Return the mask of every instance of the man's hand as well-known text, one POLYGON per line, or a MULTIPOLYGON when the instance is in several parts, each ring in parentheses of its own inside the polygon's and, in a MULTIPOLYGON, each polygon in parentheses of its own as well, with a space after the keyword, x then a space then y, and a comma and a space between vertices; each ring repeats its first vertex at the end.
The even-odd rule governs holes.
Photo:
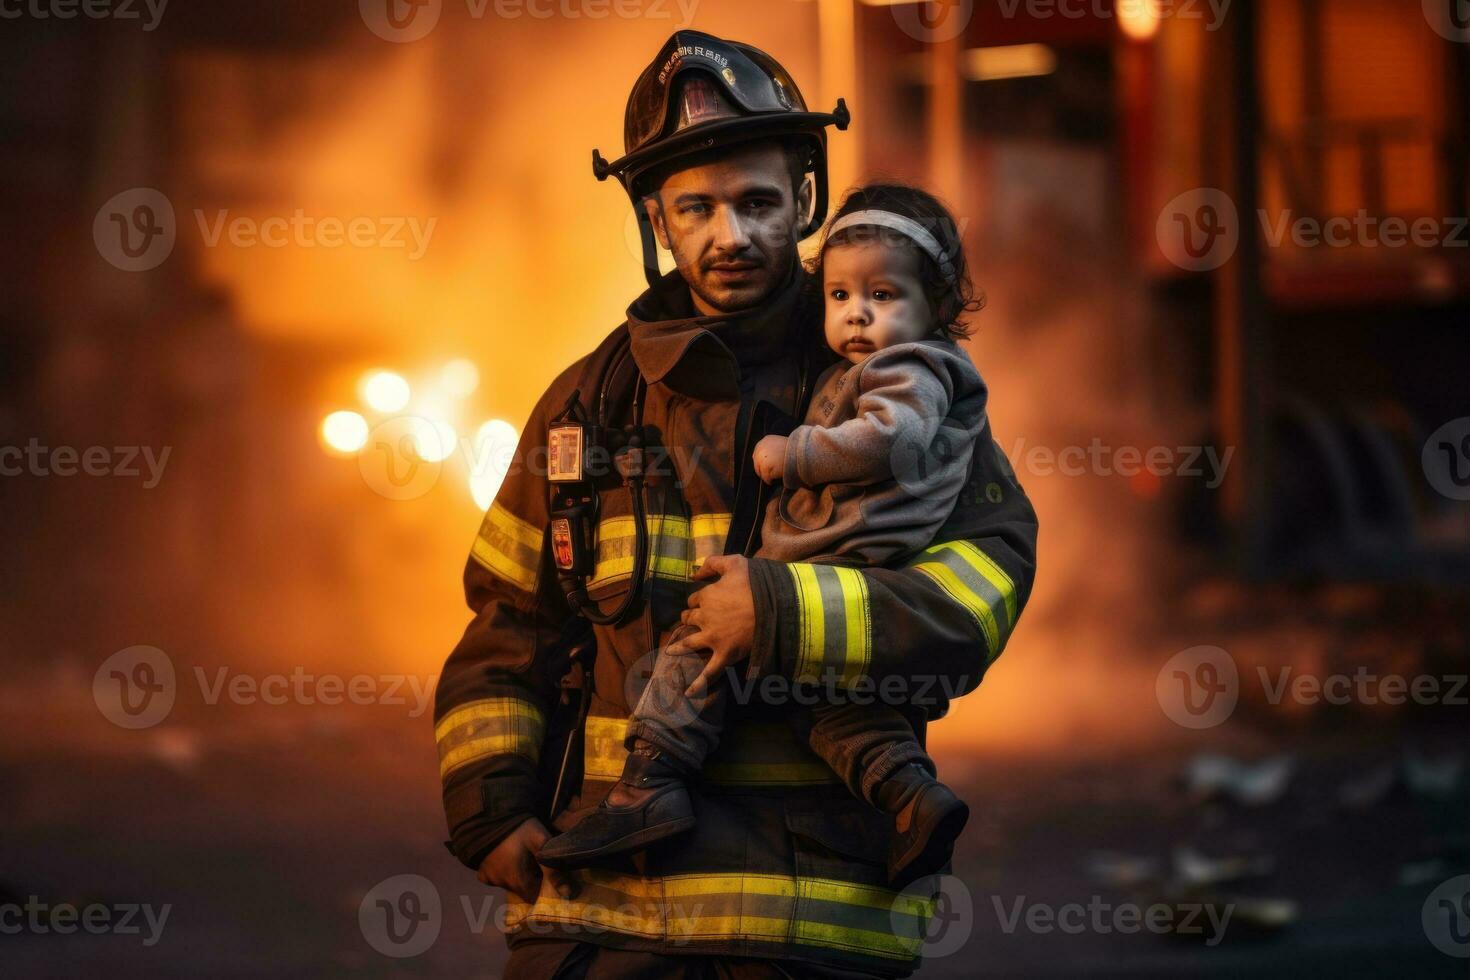
POLYGON ((479 880, 485 885, 505 888, 528 903, 534 903, 540 895, 544 875, 562 899, 575 898, 578 888, 574 879, 562 872, 539 865, 534 856, 551 835, 538 819, 529 818, 497 845, 484 859, 478 873, 479 880))
POLYGON ((681 622, 695 626, 697 631, 668 646, 667 652, 676 654, 709 649, 710 656, 703 670, 685 692, 688 697, 702 697, 711 681, 729 666, 747 654, 754 640, 755 612, 746 557, 739 555, 721 555, 709 557, 693 575, 694 580, 714 580, 689 596, 687 609, 681 614, 681 622))
POLYGON ((755 471, 761 480, 769 484, 775 484, 781 482, 784 471, 788 440, 786 436, 768 435, 759 440, 753 452, 753 460, 755 471))

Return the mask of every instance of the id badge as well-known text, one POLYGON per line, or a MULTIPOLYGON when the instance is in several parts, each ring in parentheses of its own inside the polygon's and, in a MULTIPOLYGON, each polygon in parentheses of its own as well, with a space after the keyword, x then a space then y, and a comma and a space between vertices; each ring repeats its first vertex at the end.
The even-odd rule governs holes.
POLYGON ((576 424, 552 426, 549 431, 548 448, 548 482, 575 482, 583 479, 584 431, 583 426, 576 424))

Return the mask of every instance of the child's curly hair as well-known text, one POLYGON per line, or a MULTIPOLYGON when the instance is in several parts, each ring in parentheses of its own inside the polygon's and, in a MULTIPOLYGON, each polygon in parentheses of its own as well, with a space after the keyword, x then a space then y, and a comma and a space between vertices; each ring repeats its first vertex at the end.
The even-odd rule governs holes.
POLYGON ((822 260, 828 248, 871 238, 875 233, 884 235, 884 241, 903 242, 919 256, 921 281, 930 306, 936 315, 935 331, 952 341, 971 336, 972 330, 964 315, 980 311, 985 306, 985 295, 970 280, 962 242, 956 221, 942 203, 930 193, 916 187, 894 183, 874 183, 853 189, 846 194, 828 226, 850 213, 865 210, 888 211, 914 220, 933 235, 952 264, 954 277, 945 278, 937 262, 926 252, 903 236, 884 228, 857 226, 844 229, 835 235, 825 234, 816 257, 809 264, 816 290, 822 291, 822 260))

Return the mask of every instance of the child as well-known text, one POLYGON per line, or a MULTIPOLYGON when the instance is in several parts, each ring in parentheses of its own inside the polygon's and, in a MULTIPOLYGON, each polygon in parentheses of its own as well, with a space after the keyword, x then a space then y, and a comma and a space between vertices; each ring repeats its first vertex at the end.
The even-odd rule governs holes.
MULTIPOLYGON (((961 316, 982 306, 970 283, 955 222, 939 202, 921 189, 872 184, 848 194, 828 230, 814 271, 825 292, 825 341, 842 359, 820 376, 804 423, 786 437, 767 435, 755 446, 753 464, 762 481, 783 486, 767 509, 758 556, 787 561, 879 566, 899 561, 927 547, 951 513, 968 475, 975 441, 985 422, 986 387, 955 338, 968 335, 961 316)), ((661 653, 628 730, 629 761, 608 799, 573 829, 546 844, 537 858, 549 866, 567 866, 637 850, 692 827, 695 818, 686 785, 718 742, 727 692, 715 687, 695 703, 675 704, 701 666, 699 658, 661 653)), ((897 833, 887 863, 895 884, 937 872, 949 863, 954 842, 968 819, 968 807, 941 782, 903 712, 882 702, 853 704, 836 697, 792 718, 804 738, 858 796, 893 816, 897 833)))

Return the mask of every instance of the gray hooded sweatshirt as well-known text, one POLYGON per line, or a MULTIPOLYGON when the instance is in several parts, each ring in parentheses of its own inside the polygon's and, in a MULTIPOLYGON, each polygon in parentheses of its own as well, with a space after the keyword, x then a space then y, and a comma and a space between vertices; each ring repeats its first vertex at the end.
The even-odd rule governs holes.
POLYGON ((854 365, 842 360, 821 374, 804 423, 789 436, 781 492, 768 504, 758 556, 789 562, 823 560, 847 564, 885 565, 926 548, 952 511, 968 477, 975 442, 986 421, 987 388, 966 353, 954 342, 935 338, 879 349, 854 365))

